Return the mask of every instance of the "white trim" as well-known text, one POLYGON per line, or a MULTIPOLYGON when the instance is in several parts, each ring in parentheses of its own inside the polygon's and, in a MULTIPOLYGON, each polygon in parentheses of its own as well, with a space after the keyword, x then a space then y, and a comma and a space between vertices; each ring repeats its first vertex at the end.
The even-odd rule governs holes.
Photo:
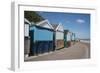
POLYGON ((40 25, 45 22, 47 22, 47 20, 43 20, 37 23, 36 24, 36 25, 40 25))
POLYGON ((29 21, 25 18, 24 17, 24 21, 31 25, 31 22, 29 21))
POLYGON ((11 45, 11 70, 15 70, 13 71, 18 70, 19 70, 19 58, 18 53, 19 51, 18 50, 19 46, 18 48, 19 44, 18 46, 19 41, 18 37, 19 39, 18 35, 19 31, 18 33, 19 26, 18 28, 18 4, 13 2, 11 8, 12 8, 11 11, 12 12, 11 15, 12 13, 11 18, 12 22, 11 23, 11 31, 12 29, 11 34, 11 38, 12 36, 11 40, 12 38, 11 45), (16 41, 15 42, 15 40, 16 40, 16 41))
MULTIPOLYGON (((60 22, 56 29, 56 32, 58 30, 61 25, 63 28, 63 26, 60 22)), ((64 32, 64 27, 63 29, 64 32)))
POLYGON ((47 22, 47 24, 51 27, 49 28, 53 29, 52 25, 51 25, 47 19, 45 20, 44 20, 38 23, 35 24, 38 25, 38 26, 45 22, 47 22))
POLYGON ((53 28, 49 21, 47 20, 50 27, 53 29, 53 28))
POLYGON ((59 23, 56 28, 56 32, 57 30, 60 25, 59 23))

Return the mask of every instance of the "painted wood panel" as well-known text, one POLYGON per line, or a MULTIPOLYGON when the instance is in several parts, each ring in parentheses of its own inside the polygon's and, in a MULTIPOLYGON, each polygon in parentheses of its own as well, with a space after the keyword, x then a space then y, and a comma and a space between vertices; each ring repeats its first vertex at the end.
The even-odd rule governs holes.
POLYGON ((48 40, 53 40, 53 31, 48 30, 39 28, 34 26, 32 27, 30 27, 30 31, 33 31, 34 29, 34 40, 45 40, 43 41, 48 40))
POLYGON ((48 30, 35 28, 34 32, 35 36, 34 34, 34 40, 45 40, 43 41, 49 40, 53 40, 53 32, 52 32, 48 30))
POLYGON ((50 26, 45 24, 44 25, 43 27, 48 28, 50 28, 50 26))
POLYGON ((71 34, 69 32, 67 35, 67 41, 71 41, 71 34))
POLYGON ((60 49, 64 47, 64 40, 56 40, 56 48, 54 49, 60 49))
POLYGON ((64 37, 64 33, 60 32, 56 32, 56 40, 61 39, 65 38, 64 37))
POLYGON ((24 54, 29 54, 30 52, 30 38, 26 37, 24 39, 24 54))
POLYGON ((32 54, 33 52, 32 56, 33 55, 41 54, 46 52, 53 51, 53 31, 51 31, 47 29, 36 26, 37 27, 33 26, 31 28, 30 26, 30 31, 35 33, 31 35, 33 36, 31 38, 34 40, 30 43, 32 44, 31 50, 32 48, 32 54))
POLYGON ((29 24, 25 24, 24 27, 24 36, 27 37, 29 36, 29 24))
POLYGON ((56 43, 56 48, 54 49, 59 49, 64 47, 64 33, 62 32, 58 32, 57 30, 56 35, 56 41, 55 45, 56 43))

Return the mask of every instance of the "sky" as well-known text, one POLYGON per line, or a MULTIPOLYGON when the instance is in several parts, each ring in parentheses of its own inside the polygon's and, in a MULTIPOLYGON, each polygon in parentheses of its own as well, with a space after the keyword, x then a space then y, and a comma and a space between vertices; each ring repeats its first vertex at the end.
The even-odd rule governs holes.
POLYGON ((68 13, 54 12, 36 12, 45 19, 48 19, 51 24, 57 24, 61 23, 63 25, 64 29, 66 29, 76 34, 76 38, 85 39, 90 39, 90 14, 76 13, 68 13))

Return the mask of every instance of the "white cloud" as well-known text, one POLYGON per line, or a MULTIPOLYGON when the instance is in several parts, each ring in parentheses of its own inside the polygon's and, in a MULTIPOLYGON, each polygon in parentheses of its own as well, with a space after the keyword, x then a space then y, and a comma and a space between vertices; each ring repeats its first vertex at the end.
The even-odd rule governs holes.
POLYGON ((76 22, 81 24, 86 22, 84 21, 86 20, 81 19, 77 19, 76 22))

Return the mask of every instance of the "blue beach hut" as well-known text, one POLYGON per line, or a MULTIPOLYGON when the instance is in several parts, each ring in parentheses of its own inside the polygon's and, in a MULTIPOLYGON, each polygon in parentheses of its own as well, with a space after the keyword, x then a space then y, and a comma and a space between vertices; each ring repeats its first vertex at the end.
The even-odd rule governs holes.
POLYGON ((49 22, 48 20, 43 20, 43 21, 33 24, 30 26, 30 32, 31 46, 31 53, 32 55, 36 55, 49 52, 52 51, 54 51, 53 44, 53 28, 49 22))

